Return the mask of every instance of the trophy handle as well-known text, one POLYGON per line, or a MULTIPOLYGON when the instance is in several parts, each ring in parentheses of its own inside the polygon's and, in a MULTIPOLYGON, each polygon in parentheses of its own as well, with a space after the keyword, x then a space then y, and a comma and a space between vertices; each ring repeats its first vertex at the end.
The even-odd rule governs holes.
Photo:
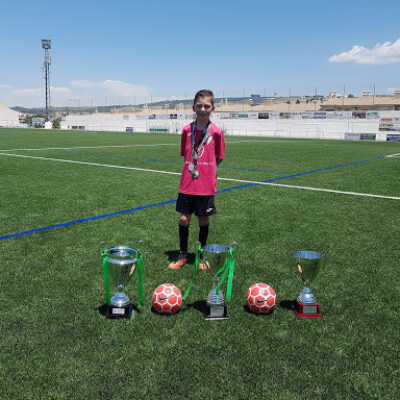
POLYGON ((106 303, 107 305, 111 304, 111 300, 109 284, 108 267, 107 268, 108 259, 107 255, 106 250, 105 250, 102 255, 103 257, 103 261, 102 265, 103 267, 103 271, 105 290, 105 295, 106 303))
POLYGON ((103 255, 105 254, 103 254, 106 249, 106 242, 104 241, 100 241, 99 244, 99 249, 101 257, 105 256, 103 255))

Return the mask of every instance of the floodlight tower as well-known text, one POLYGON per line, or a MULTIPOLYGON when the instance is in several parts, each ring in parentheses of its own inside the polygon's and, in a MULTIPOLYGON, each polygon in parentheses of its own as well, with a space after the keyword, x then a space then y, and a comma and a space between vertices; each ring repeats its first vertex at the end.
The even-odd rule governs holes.
POLYGON ((49 49, 51 49, 51 40, 49 39, 42 39, 42 47, 44 50, 43 68, 45 72, 45 91, 46 113, 46 119, 48 122, 49 118, 50 96, 50 67, 51 61, 49 53, 49 49))

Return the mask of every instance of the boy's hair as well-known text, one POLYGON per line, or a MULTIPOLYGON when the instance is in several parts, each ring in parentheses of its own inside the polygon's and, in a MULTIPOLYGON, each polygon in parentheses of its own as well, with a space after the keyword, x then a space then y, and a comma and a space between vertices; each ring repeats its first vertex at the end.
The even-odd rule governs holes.
POLYGON ((195 96, 193 105, 194 105, 199 98, 207 97, 211 97, 211 101, 213 106, 214 104, 214 95, 212 91, 211 90, 203 89, 199 91, 198 91, 195 96))

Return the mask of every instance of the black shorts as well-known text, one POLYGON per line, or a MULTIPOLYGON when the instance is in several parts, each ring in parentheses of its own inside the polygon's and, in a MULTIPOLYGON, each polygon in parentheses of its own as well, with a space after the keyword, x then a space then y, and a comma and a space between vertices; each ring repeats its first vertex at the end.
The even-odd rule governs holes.
POLYGON ((179 193, 178 198, 176 204, 176 211, 181 213, 190 215, 194 212, 196 216, 200 217, 203 216, 209 216, 215 214, 217 211, 215 207, 214 198, 216 196, 207 196, 191 195, 179 193))

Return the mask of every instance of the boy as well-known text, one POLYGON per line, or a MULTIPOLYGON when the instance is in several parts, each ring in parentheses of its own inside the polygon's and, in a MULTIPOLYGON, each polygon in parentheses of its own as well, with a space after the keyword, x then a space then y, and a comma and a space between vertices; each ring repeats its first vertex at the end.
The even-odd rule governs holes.
MULTIPOLYGON (((196 120, 183 128, 181 139, 181 154, 184 158, 184 163, 176 206, 176 211, 180 212, 179 228, 180 253, 176 260, 169 264, 169 268, 178 269, 187 263, 187 253, 190 221, 193 211, 198 218, 199 230, 199 241, 202 247, 206 245, 209 227, 209 216, 216 213, 214 198, 217 187, 217 165, 221 163, 224 157, 225 147, 223 133, 217 126, 210 122, 210 115, 215 108, 213 91, 208 90, 201 90, 195 94, 193 110, 196 114, 196 120)), ((205 269, 204 263, 200 262, 199 268, 205 269)))

